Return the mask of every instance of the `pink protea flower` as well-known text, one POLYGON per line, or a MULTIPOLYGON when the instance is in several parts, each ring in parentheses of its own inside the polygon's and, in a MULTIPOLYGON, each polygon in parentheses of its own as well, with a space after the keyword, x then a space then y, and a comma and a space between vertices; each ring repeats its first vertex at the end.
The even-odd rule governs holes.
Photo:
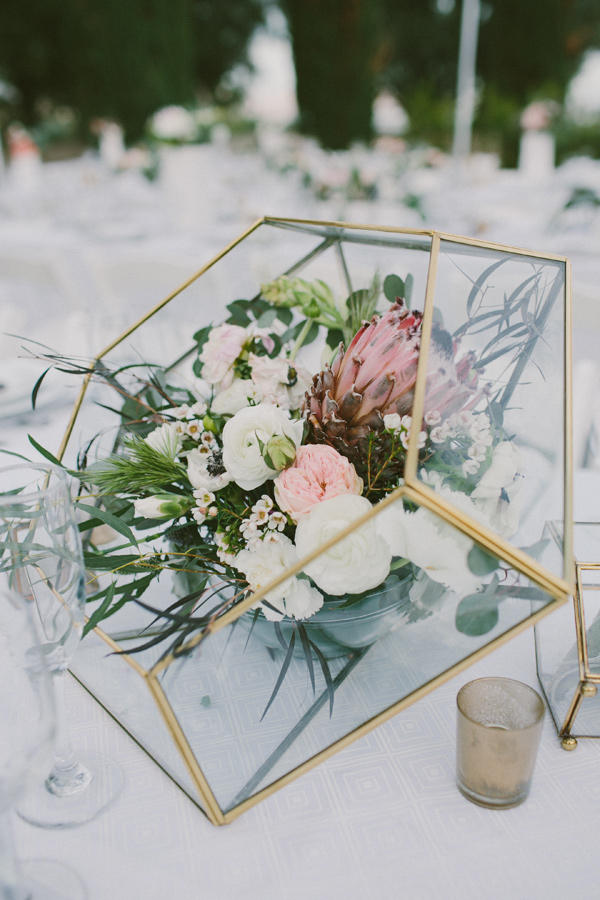
POLYGON ((274 483, 276 500, 281 510, 288 513, 295 521, 310 511, 315 504, 342 494, 362 494, 363 483, 351 462, 328 445, 306 445, 298 448, 294 464, 279 474, 274 483))
POLYGON ((306 396, 304 408, 314 442, 329 444, 357 464, 365 451, 365 441, 371 432, 381 431, 384 427, 383 416, 393 413, 404 415, 411 412, 419 353, 422 313, 408 310, 402 300, 397 300, 384 315, 374 315, 370 322, 365 322, 356 334, 345 352, 342 344, 334 364, 315 376, 306 396))

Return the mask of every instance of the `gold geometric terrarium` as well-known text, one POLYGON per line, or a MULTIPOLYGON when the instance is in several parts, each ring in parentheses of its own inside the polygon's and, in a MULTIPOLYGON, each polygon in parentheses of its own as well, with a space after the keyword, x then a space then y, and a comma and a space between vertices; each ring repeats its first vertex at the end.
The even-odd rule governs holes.
MULTIPOLYGON (((346 315, 368 298, 379 311, 363 342, 337 358, 320 339, 302 350, 302 365, 315 376, 303 409, 312 444, 331 446, 354 461, 362 495, 351 497, 352 515, 326 499, 308 527, 290 513, 284 524, 294 551, 267 579, 208 580, 195 598, 193 586, 199 563, 185 565, 193 555, 148 541, 148 529, 136 531, 136 544, 113 541, 106 565, 93 573, 102 593, 93 620, 104 622, 85 638, 73 674, 216 824, 226 824, 252 805, 388 718, 565 601, 573 593, 571 455, 570 268, 566 259, 437 232, 263 218, 101 352, 85 379, 59 454, 70 465, 82 450, 97 457, 122 450, 124 430, 164 421, 142 391, 169 392, 176 383, 195 395, 200 329, 272 293, 265 284, 307 292, 309 283, 346 315), (363 423, 385 406, 370 380, 360 394, 358 377, 343 366, 361 367, 374 345, 381 359, 372 356, 368 365, 383 368, 390 399, 400 378, 384 369, 391 345, 379 339, 389 318, 403 341, 410 326, 415 377, 394 408, 352 442, 359 401, 363 423), (275 596, 286 606, 291 586, 320 599, 317 613, 271 616, 275 596), (119 603, 123 578, 140 586, 134 598, 119 603), (560 522, 561 541, 551 542, 544 528, 547 522, 560 522), (183 619, 172 599, 183 591, 191 600, 183 619), (142 363, 149 368, 145 386, 130 373, 142 363), (345 377, 351 389, 332 400, 345 377), (215 613, 201 617, 210 596, 215 613)), ((318 305, 304 302, 285 314, 295 340, 308 333, 311 314, 318 325, 318 305), (295 323, 301 307, 307 321, 295 323)), ((114 523, 115 512, 137 529, 140 521, 100 496, 98 522, 114 523)), ((261 307, 256 329, 270 328, 278 312, 261 307)), ((214 395, 203 426, 221 435, 210 418, 214 395)), ((273 465, 271 479, 288 464, 273 465)), ((102 542, 92 531, 92 548, 102 542)))
MULTIPOLYGON (((565 605, 553 619, 535 626, 536 658, 538 677, 563 748, 567 750, 575 749, 579 738, 600 738, 600 702, 598 696, 598 685, 600 681, 600 561, 600 523, 591 521, 583 522, 574 522, 575 570, 575 590, 571 604, 565 605)), ((547 533, 555 546, 562 544, 562 531, 560 523, 550 522, 547 527, 547 533)))

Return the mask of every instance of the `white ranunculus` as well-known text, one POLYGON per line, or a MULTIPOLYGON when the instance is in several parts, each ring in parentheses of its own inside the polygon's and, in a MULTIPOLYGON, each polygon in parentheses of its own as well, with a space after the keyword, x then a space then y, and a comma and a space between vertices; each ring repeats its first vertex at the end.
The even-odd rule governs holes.
MULTIPOLYGON (((390 571, 391 553, 388 543, 378 531, 376 517, 356 529, 352 533, 323 553, 305 567, 305 571, 322 590, 329 594, 340 595, 347 593, 357 594, 382 584, 390 571)), ((304 557, 313 552, 373 507, 365 497, 352 494, 343 494, 318 503, 302 518, 297 527, 295 539, 299 557, 304 557)))
POLYGON ((145 439, 146 443, 155 450, 174 460, 181 447, 181 436, 177 433, 177 423, 165 423, 152 431, 145 439))
POLYGON ((520 454, 513 442, 505 441, 498 444, 493 453, 491 464, 470 496, 480 513, 494 530, 498 531, 502 537, 510 537, 518 530, 521 507, 519 495, 523 477, 518 473, 521 461, 520 454))
POLYGON ((211 384, 219 384, 223 387, 227 387, 233 380, 233 364, 241 352, 244 345, 248 339, 247 331, 242 327, 231 324, 223 324, 211 330, 208 339, 204 345, 199 356, 202 366, 202 378, 211 384))
POLYGON ((235 379, 231 385, 217 394, 211 404, 211 410, 220 415, 233 415, 241 409, 247 406, 250 398, 254 401, 260 398, 252 379, 235 379))
POLYGON ((414 512, 406 512, 401 499, 382 510, 378 517, 378 524, 385 534, 393 556, 406 558, 423 570, 433 580, 441 583, 462 596, 473 592, 480 586, 481 580, 472 574, 468 564, 468 555, 474 544, 469 538, 425 508, 421 508, 414 512))
POLYGON ((186 454, 187 460, 187 475, 191 485, 196 490, 201 490, 213 492, 217 491, 229 484, 232 479, 227 471, 217 475, 210 475, 207 468, 208 454, 202 453, 199 449, 195 448, 186 454))
POLYGON ((223 462, 232 479, 243 489, 252 490, 277 475, 276 471, 268 466, 261 453, 259 441, 265 446, 275 436, 286 435, 297 448, 302 440, 303 420, 290 420, 288 413, 275 405, 263 402, 253 407, 247 407, 240 410, 226 423, 223 429, 223 462))

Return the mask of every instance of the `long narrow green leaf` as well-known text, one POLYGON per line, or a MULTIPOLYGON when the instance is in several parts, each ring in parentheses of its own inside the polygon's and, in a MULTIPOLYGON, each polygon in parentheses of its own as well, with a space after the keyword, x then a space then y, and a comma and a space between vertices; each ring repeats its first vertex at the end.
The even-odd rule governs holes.
POLYGON ((295 644, 296 633, 294 629, 291 635, 289 644, 286 656, 275 685, 274 689, 262 715, 260 721, 262 721, 267 713, 271 705, 276 697, 288 671, 293 656, 293 652, 295 644))
POLYGON ((303 625, 299 623, 298 629, 305 657, 311 683, 313 694, 315 694, 315 680, 314 669, 310 644, 306 631, 303 625))
POLYGON ((105 599, 102 603, 92 615, 84 626, 83 633, 84 638, 91 630, 93 630, 96 626, 104 617, 113 600, 115 587, 115 583, 113 581, 107 591, 105 599))
POLYGON ((99 519, 129 540, 131 544, 137 545, 138 543, 132 531, 121 519, 104 509, 79 502, 76 502, 76 507, 88 513, 92 516, 99 519))
POLYGON ((64 468, 63 464, 49 451, 41 446, 32 436, 28 434, 28 439, 32 446, 43 456, 55 465, 59 467, 64 468))
POLYGON ((44 370, 36 381, 32 391, 31 398, 32 409, 35 409, 37 396, 40 388, 42 384, 45 377, 52 367, 50 366, 44 370))
POLYGON ((313 641, 309 641, 310 645, 314 651, 320 664, 326 684, 329 697, 329 704, 330 708, 329 713, 331 718, 333 711, 335 688, 329 667, 325 658, 318 646, 313 641))

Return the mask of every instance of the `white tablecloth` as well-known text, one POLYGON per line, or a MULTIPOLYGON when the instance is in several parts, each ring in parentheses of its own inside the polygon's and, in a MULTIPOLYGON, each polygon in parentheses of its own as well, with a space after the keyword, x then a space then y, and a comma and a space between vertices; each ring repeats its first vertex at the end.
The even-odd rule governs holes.
MULTIPOLYGON (((573 753, 563 751, 547 714, 530 798, 520 808, 488 812, 463 798, 454 785, 455 696, 462 683, 482 675, 504 675, 537 686, 532 632, 528 630, 399 715, 223 828, 213 827, 190 801, 74 680, 68 685, 74 744, 102 752, 121 763, 126 779, 122 796, 95 821, 76 829, 51 833, 15 821, 19 856, 59 859, 77 869, 88 886, 89 900, 271 900, 396 900, 413 896, 417 900, 562 900, 566 893, 584 900, 599 898, 596 831, 600 825, 600 742, 581 740, 573 753)), ((3 430, 2 444, 27 453, 24 431, 31 430, 46 447, 57 446, 63 416, 49 412, 30 423, 3 430)), ((585 469, 576 475, 575 514, 588 519, 600 506, 600 472, 585 469)))
POLYGON ((71 831, 46 832, 18 821, 15 832, 21 858, 42 857, 64 860, 77 869, 87 884, 90 900, 246 900, 322 900, 344 900, 416 898, 420 900, 519 900, 571 896, 587 900, 598 897, 597 830, 600 823, 600 743, 582 740, 574 753, 562 751, 549 716, 546 720, 530 798, 519 808, 492 812, 471 804, 459 794, 454 784, 455 696, 461 684, 473 677, 490 674, 513 676, 536 687, 532 633, 527 632, 227 826, 216 829, 74 681, 69 690, 74 737, 78 746, 97 749, 120 762, 127 779, 122 797, 97 820, 71 831))
MULTIPOLYGON (((531 796, 521 808, 490 812, 471 804, 459 794, 454 784, 455 696, 461 684, 473 677, 490 674, 507 675, 536 686, 532 633, 528 631, 359 741, 222 829, 213 827, 171 781, 74 681, 68 687, 75 744, 100 750, 120 763, 127 779, 121 797, 95 821, 73 830, 47 832, 16 821, 17 846, 21 858, 42 857, 67 861, 86 881, 90 900, 246 900, 357 900, 361 898, 435 900, 505 900, 600 897, 597 858, 597 830, 600 825, 600 743, 582 740, 573 754, 562 750, 548 715, 545 725, 531 796)), ((57 236, 53 244, 48 229, 38 236, 24 224, 28 237, 22 241, 13 229, 12 253, 22 245, 25 259, 34 259, 38 246, 67 261, 72 285, 89 278, 89 260, 111 257, 121 241, 103 245, 57 236)), ((35 421, 13 420, 0 433, 0 446, 26 452, 25 432, 31 431, 48 447, 57 447, 57 420, 64 423, 66 414, 49 407, 35 421)), ((98 281, 78 309, 93 311, 100 323, 107 309, 99 304, 98 281)), ((183 267, 208 256, 209 237, 201 250, 189 245, 178 256, 183 267)), ((597 347, 597 312, 580 327, 597 347)), ((585 490, 588 501, 600 493, 596 482, 585 490)), ((298 209, 271 209, 266 210, 298 215, 298 209)), ((139 249, 153 253, 151 238, 139 249)), ((61 331, 61 318, 47 324, 61 331)), ((231 226, 227 239, 243 229, 231 226)), ((165 235, 153 236, 165 249, 165 235)))

